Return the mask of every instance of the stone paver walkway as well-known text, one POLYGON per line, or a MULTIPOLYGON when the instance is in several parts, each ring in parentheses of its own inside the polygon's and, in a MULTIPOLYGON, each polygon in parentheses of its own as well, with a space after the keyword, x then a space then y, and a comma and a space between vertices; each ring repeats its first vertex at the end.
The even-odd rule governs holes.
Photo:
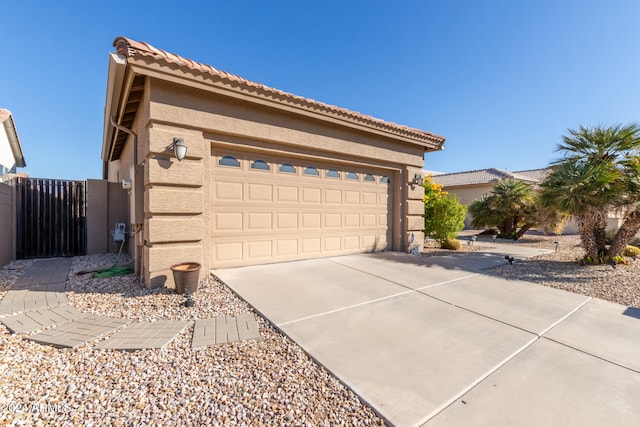
POLYGON ((64 306, 32 311, 3 318, 0 320, 14 333, 29 333, 50 327, 59 326, 78 318, 84 316, 84 314, 72 306, 64 306))
MULTIPOLYGON (((0 321, 14 333, 30 333, 41 331, 25 338, 36 342, 52 346, 74 348, 113 332, 107 339, 96 345, 96 348, 134 351, 141 349, 162 349, 187 327, 192 322, 163 320, 151 322, 134 322, 128 319, 120 319, 86 314, 69 305, 65 292, 66 282, 71 266, 71 258, 36 259, 29 269, 16 282, 0 301, 0 321)), ((258 327, 255 317, 249 313, 239 315, 196 320, 192 343, 193 348, 235 341, 260 338, 258 327)))
POLYGON ((61 326, 28 336, 27 339, 43 344, 47 344, 57 347, 65 347, 74 348, 80 345, 94 340, 101 336, 120 328, 130 323, 132 320, 124 319, 118 319, 99 316, 88 315, 74 320, 61 326))
POLYGON ((109 338, 96 346, 98 348, 127 350, 132 351, 142 349, 162 349, 169 343, 188 326, 189 322, 185 321, 177 321, 162 320, 153 322, 139 322, 131 325, 117 332, 109 338))
POLYGON ((192 348, 250 339, 259 339, 260 335, 258 330, 258 326, 254 316, 248 312, 234 317, 230 316, 223 316, 207 319, 199 319, 195 321, 192 343, 192 348))

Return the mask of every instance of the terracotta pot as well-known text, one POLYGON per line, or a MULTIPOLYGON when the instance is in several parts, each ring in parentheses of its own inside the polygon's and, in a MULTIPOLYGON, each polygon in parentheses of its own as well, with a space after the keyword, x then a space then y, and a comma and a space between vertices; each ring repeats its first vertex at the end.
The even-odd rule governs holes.
POLYGON ((171 266, 176 287, 176 292, 179 294, 194 294, 197 290, 199 279, 199 274, 201 266, 199 263, 191 262, 185 262, 177 264, 171 266))

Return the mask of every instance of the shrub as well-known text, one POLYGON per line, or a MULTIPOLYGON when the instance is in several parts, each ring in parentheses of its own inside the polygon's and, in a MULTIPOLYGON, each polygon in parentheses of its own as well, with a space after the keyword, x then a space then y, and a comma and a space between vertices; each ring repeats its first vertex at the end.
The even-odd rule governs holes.
POLYGON ((461 243, 458 239, 454 238, 448 238, 441 242, 441 248, 444 249, 455 250, 459 250, 461 247, 461 243))
POLYGON ((448 195, 448 193, 442 190, 443 186, 432 182, 430 177, 426 177, 424 185, 424 207, 425 235, 430 237, 439 242, 441 246, 446 239, 455 238, 459 232, 464 228, 464 220, 466 213, 466 206, 461 204, 457 197, 448 195))
POLYGON ((640 248, 635 246, 628 245, 625 249, 623 255, 626 257, 635 257, 639 255, 640 255, 640 248))

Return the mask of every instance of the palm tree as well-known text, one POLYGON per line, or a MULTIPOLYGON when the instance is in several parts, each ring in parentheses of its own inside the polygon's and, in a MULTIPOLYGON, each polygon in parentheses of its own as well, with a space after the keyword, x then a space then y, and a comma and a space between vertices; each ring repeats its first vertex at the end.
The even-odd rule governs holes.
POLYGON ((602 259, 606 253, 611 259, 621 255, 628 243, 640 229, 640 213, 637 208, 640 201, 640 185, 638 181, 640 145, 640 128, 636 123, 624 126, 620 125, 609 126, 581 127, 577 130, 570 130, 556 149, 565 156, 554 163, 552 172, 542 184, 541 199, 545 205, 555 207, 575 217, 577 221, 586 256, 593 260, 602 259), (605 239, 606 220, 608 212, 619 208, 625 212, 624 221, 607 254, 605 239))
POLYGON ((591 259, 597 259, 602 257, 605 251, 605 231, 607 223, 607 212, 620 191, 617 184, 618 171, 606 164, 600 164, 593 166, 588 163, 569 160, 553 167, 552 171, 541 185, 539 198, 544 206, 554 207, 573 216, 576 220, 586 254, 591 259))
POLYGON ((491 193, 480 198, 470 204, 468 210, 472 218, 472 226, 477 228, 492 227, 497 227, 502 237, 518 239, 528 230, 535 225, 535 216, 536 210, 533 190, 530 185, 518 180, 508 179, 499 182, 495 185, 491 193))

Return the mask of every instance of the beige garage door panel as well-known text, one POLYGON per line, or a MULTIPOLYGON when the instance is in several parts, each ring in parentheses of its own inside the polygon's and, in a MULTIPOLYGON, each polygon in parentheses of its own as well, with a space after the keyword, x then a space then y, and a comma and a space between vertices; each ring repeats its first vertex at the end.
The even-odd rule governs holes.
POLYGON ((310 165, 300 160, 271 158, 245 153, 220 152, 213 155, 211 183, 211 260, 214 268, 219 268, 381 250, 390 247, 392 216, 389 204, 391 187, 385 178, 388 173, 382 170, 351 169, 329 164, 310 165))

